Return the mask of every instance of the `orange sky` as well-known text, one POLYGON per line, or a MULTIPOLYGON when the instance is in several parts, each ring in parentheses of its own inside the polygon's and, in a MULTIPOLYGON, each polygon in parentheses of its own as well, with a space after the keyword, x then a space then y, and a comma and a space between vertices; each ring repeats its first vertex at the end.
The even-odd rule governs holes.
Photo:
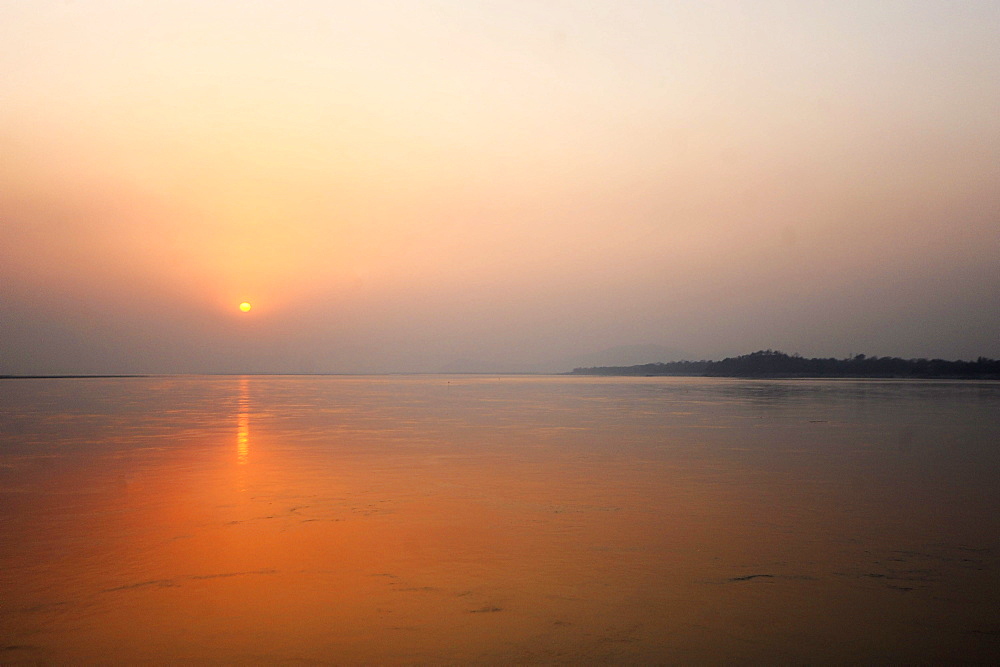
POLYGON ((1000 6, 994 3, 646 2, 92 2, 0 3, 0 373, 566 370, 606 347, 645 346, 640 353, 701 358, 775 348, 807 355, 1000 356, 1000 199, 1000 6))

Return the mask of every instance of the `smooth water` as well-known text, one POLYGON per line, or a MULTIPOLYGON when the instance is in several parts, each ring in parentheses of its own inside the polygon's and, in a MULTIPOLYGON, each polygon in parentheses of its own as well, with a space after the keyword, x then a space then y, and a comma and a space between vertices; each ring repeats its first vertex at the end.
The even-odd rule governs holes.
POLYGON ((297 377, 194 377, 0 380, 0 663, 159 662, 501 663, 994 662, 1000 659, 1000 383, 479 376, 297 377))

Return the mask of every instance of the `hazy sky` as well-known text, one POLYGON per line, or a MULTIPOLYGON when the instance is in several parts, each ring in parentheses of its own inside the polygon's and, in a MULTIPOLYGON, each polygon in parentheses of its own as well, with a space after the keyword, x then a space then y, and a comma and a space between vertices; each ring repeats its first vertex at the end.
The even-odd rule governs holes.
POLYGON ((810 356, 1000 357, 1000 1, 529 1, 32 1, 2 0, 0 16, 0 373, 325 372, 551 369, 615 346, 660 345, 689 358, 717 358, 769 347, 810 356))

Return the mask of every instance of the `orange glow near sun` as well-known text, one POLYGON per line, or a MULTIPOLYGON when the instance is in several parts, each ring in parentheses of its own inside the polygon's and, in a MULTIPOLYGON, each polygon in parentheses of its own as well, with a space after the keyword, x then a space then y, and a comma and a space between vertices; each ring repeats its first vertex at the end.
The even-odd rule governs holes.
POLYGON ((243 313, 247 312, 251 310, 252 306, 249 302, 244 302, 240 303, 239 308, 243 313))

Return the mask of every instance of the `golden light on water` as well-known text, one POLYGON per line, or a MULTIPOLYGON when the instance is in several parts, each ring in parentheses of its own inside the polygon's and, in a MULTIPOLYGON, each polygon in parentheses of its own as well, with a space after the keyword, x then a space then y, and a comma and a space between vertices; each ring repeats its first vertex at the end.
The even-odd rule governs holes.
POLYGON ((28 381, 6 380, 4 419, 15 421, 0 450, 0 544, 4 544, 0 614, 3 663, 64 664, 186 662, 271 663, 286 658, 342 664, 537 664, 555 655, 580 664, 860 662, 871 652, 882 662, 995 664, 998 650, 995 594, 1000 546, 992 444, 1000 392, 981 384, 871 383, 794 380, 748 381, 711 378, 605 378, 558 376, 386 376, 376 379, 336 376, 196 376, 28 381), (94 420, 71 420, 82 389, 94 397, 94 420), (961 422, 967 450, 941 436, 961 422), (898 449, 900 429, 913 429, 911 455, 898 449), (55 462, 44 467, 18 453, 32 448, 55 462), (886 474, 872 477, 872 456, 886 474))
POLYGON ((249 415, 246 413, 240 413, 238 420, 237 447, 237 459, 239 464, 244 465, 248 462, 249 454, 249 415))
MULTIPOLYGON (((237 460, 240 465, 244 465, 248 462, 249 456, 249 409, 248 386, 247 378, 241 378, 240 387, 239 412, 237 422, 238 429, 237 434, 237 460)), ((244 302, 241 307, 245 305, 250 306, 244 302)))
POLYGON ((240 303, 239 308, 243 313, 247 312, 251 310, 252 306, 249 302, 244 302, 240 303))

